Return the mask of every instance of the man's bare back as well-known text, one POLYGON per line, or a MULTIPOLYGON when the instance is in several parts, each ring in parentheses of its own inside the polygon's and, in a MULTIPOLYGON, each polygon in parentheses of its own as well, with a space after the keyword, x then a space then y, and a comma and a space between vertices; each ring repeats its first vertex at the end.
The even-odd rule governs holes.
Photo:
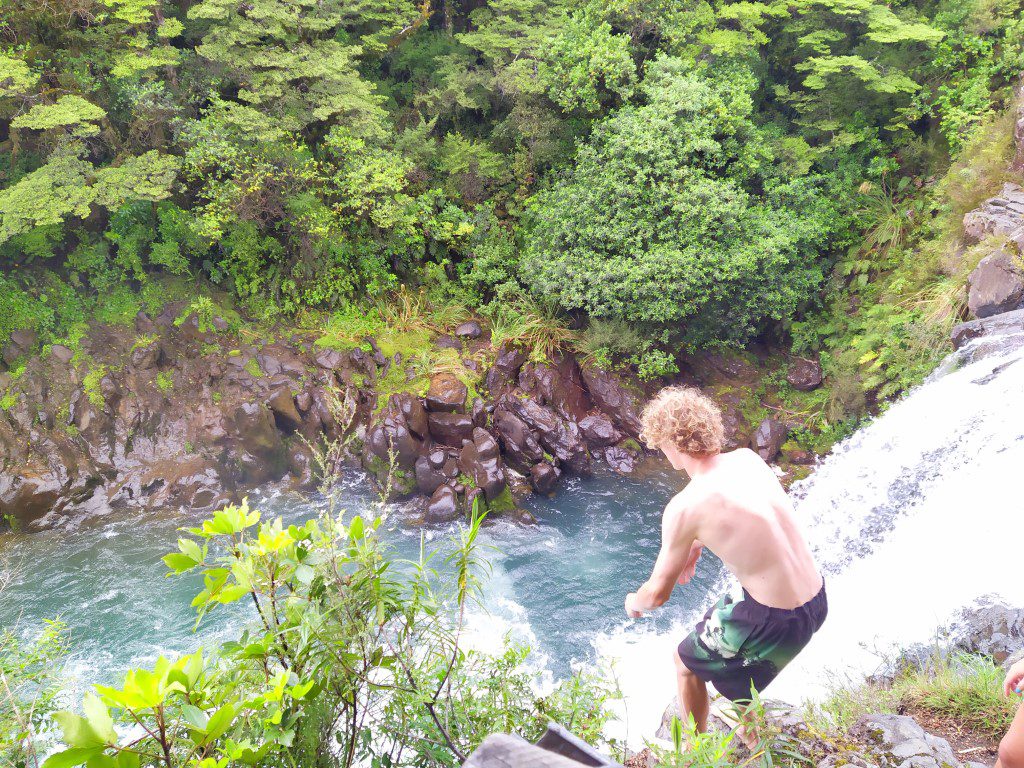
POLYGON ((665 533, 679 537, 684 542, 694 538, 717 555, 754 599, 767 606, 791 609, 806 603, 820 591, 822 580, 809 549, 793 518, 792 505, 773 471, 757 454, 747 448, 710 457, 704 471, 670 502, 665 511, 665 533))
POLYGON ((742 449, 723 454, 724 429, 718 407, 700 391, 682 386, 665 388, 643 409, 641 436, 648 445, 660 449, 672 466, 688 475, 692 482, 669 502, 662 517, 662 545, 650 577, 636 592, 627 594, 624 605, 627 614, 634 618, 667 602, 675 586, 691 581, 704 545, 717 555, 745 587, 741 598, 723 595, 674 651, 681 716, 693 719, 697 731, 706 729, 709 704, 707 682, 733 702, 749 701, 753 691, 761 692, 807 644, 824 623, 828 610, 826 590, 809 548, 794 521, 790 501, 771 468, 753 451, 742 449))

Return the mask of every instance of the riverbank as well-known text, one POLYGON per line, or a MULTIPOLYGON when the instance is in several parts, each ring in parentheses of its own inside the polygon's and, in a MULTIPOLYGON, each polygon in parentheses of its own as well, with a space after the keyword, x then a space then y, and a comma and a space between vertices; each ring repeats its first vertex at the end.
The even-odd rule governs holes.
MULTIPOLYGON (((652 458, 637 441, 643 399, 664 381, 642 382, 627 370, 608 371, 533 329, 521 332, 403 293, 393 297, 400 311, 370 309, 361 317, 322 316, 313 324, 267 326, 244 320, 229 304, 222 305, 205 296, 122 313, 117 322, 90 322, 63 343, 39 344, 32 333, 16 331, 2 353, 9 371, 0 374, 0 447, 5 469, 0 485, 0 513, 8 523, 32 529, 67 525, 119 509, 214 508, 255 488, 308 489, 346 465, 365 467, 383 500, 413 499, 409 522, 443 523, 462 516, 477 496, 494 513, 513 513, 525 493, 554 493, 563 476, 588 476, 596 465, 629 475, 652 458)), ((678 381, 708 389, 723 406, 730 448, 749 444, 790 478, 805 474, 822 436, 794 404, 822 401, 822 373, 817 362, 755 347, 746 351, 685 356, 678 381)))

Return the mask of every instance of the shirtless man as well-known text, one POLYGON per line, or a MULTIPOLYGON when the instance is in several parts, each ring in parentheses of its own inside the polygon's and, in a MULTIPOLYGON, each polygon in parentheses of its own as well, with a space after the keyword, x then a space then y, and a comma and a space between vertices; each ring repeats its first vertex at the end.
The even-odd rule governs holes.
POLYGON ((696 389, 673 387, 662 390, 643 410, 641 438, 650 446, 660 448, 674 468, 687 472, 691 482, 667 504, 662 521, 662 545, 650 578, 636 592, 626 595, 625 610, 632 618, 666 603, 676 583, 685 584, 692 578, 705 545, 720 558, 743 586, 742 600, 724 596, 679 645, 674 657, 683 723, 691 716, 699 733, 706 729, 709 710, 708 681, 728 700, 749 702, 752 688, 761 692, 809 641, 824 622, 828 610, 824 583, 807 545, 792 518, 792 506, 772 469, 755 453, 745 448, 722 454, 723 428, 719 408, 696 389))

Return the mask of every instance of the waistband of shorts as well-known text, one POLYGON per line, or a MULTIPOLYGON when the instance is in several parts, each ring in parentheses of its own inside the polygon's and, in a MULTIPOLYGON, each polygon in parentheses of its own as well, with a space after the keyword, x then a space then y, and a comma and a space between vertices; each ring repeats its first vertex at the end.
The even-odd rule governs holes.
POLYGON ((743 599, 768 611, 780 615, 788 615, 806 612, 814 608, 826 599, 826 584, 823 575, 821 587, 818 592, 814 596, 804 603, 794 608, 790 609, 767 606, 753 598, 745 587, 742 588, 743 599))

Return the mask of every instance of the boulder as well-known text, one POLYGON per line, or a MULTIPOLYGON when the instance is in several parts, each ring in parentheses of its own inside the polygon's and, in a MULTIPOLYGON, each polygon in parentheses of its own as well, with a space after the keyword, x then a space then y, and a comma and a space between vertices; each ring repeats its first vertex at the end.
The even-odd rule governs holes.
POLYGON ((473 399, 470 413, 474 426, 484 428, 487 426, 488 413, 487 408, 481 398, 478 397, 473 399))
POLYGON ((367 450, 381 461, 390 462, 393 453, 397 466, 404 470, 412 470, 423 448, 423 441, 413 435, 401 410, 396 401, 391 400, 378 416, 367 432, 366 445, 367 450))
POLYGON ((603 450, 602 456, 609 467, 613 470, 621 474, 631 474, 635 469, 639 459, 636 453, 621 446, 609 446, 603 450))
POLYGON ((538 397, 540 402, 551 407, 563 418, 576 422, 584 418, 592 406, 591 401, 583 382, 580 367, 573 356, 561 356, 554 365, 542 364, 525 364, 521 370, 519 380, 522 388, 538 397))
POLYGON ((765 462, 770 462, 777 457, 788 435, 787 426, 770 417, 763 420, 756 430, 751 441, 751 446, 765 462))
POLYGON ((544 452, 540 444, 526 423, 510 412, 503 409, 496 409, 494 415, 494 428, 497 433, 509 465, 521 472, 527 473, 534 464, 543 460, 544 452))
POLYGON ((442 412, 438 413, 430 412, 428 416, 428 422, 429 432, 433 439, 442 444, 454 447, 461 447, 464 441, 472 438, 474 427, 471 416, 462 414, 442 412))
POLYGON ((800 358, 795 358, 790 362, 787 374, 787 382, 794 388, 801 391, 811 391, 822 384, 822 370, 819 361, 800 358))
POLYGON ((480 324, 475 321, 467 321, 456 327, 454 331, 454 335, 459 338, 468 339, 478 339, 482 334, 482 329, 480 324))
POLYGON ((495 361, 488 371, 485 377, 485 386, 492 396, 496 398, 502 391, 513 386, 521 368, 527 359, 527 355, 517 348, 502 346, 499 350, 495 361))
POLYGON ((991 656, 996 663, 1000 664, 1024 645, 1024 609, 1012 607, 998 602, 985 602, 976 606, 963 610, 954 625, 953 637, 956 647, 966 652, 991 656))
POLYGON ((317 354, 315 359, 318 366, 327 370, 335 370, 342 367, 346 358, 340 351, 332 349, 324 349, 317 354))
POLYGON ((465 442, 461 451, 458 464, 460 470, 473 480, 474 485, 482 490, 488 503, 493 501, 507 488, 506 479, 497 442, 485 429, 474 428, 471 441, 465 442))
POLYGON ((539 494, 547 495, 553 492, 561 475, 561 471, 556 467, 546 462, 541 462, 533 466, 529 471, 531 485, 535 492, 539 494))
POLYGON ((536 434, 541 445, 571 471, 580 475, 587 475, 591 472, 590 456, 580 430, 576 424, 562 418, 547 406, 543 406, 531 399, 511 396, 502 399, 502 404, 522 421, 536 434))
POLYGON ((448 485, 441 485, 432 494, 426 506, 425 517, 426 522, 434 524, 440 524, 452 522, 461 516, 457 496, 453 488, 448 485))
POLYGON ((1005 249, 1000 249, 983 258, 968 278, 968 308, 975 317, 983 318, 1020 308, 1024 302, 1024 272, 1013 255, 1005 249))
POLYGON ((400 411, 404 418, 408 428, 413 435, 422 440, 427 440, 429 433, 428 414, 420 400, 410 393, 403 392, 392 395, 389 399, 389 403, 400 411))
POLYGON ((51 356, 58 362, 62 364, 68 364, 74 358, 74 352, 66 346, 59 344, 55 344, 51 346, 50 351, 51 356))
POLYGON ((593 404, 600 410, 610 416, 618 428, 633 437, 639 437, 641 403, 639 398, 634 392, 627 388, 619 378, 610 372, 597 368, 586 367, 582 369, 582 377, 593 404))
POLYGON ((464 411, 468 390, 467 386, 454 375, 446 373, 442 373, 432 376, 428 391, 424 399, 426 407, 429 411, 437 413, 443 412, 452 413, 464 411))
POLYGON ((883 765, 895 768, 958 768, 961 764, 946 740, 928 733, 910 716, 890 714, 872 714, 861 716, 851 729, 850 735, 868 746, 883 765))
POLYGON ((449 479, 443 470, 446 457, 445 451, 434 449, 428 454, 420 456, 415 462, 415 472, 416 484, 419 491, 428 496, 432 494, 449 479))
POLYGON ((614 426, 611 420, 606 414, 590 414, 579 422, 579 426, 589 447, 593 449, 602 448, 619 442, 623 436, 614 426))
POLYGON ((967 213, 963 219, 963 241, 969 245, 980 242, 989 236, 1004 237, 1013 237, 1017 229, 1024 225, 1024 189, 1013 183, 1005 183, 1000 194, 985 201, 978 208, 967 213))

